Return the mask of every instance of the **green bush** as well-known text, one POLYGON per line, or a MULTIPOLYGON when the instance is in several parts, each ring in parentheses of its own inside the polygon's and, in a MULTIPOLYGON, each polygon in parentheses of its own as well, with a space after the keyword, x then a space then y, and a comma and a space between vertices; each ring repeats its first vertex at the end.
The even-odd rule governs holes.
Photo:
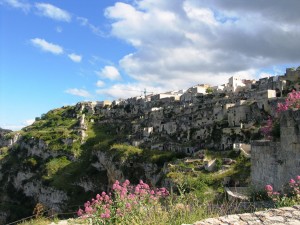
POLYGON ((142 154, 143 150, 133 146, 124 144, 114 144, 110 149, 109 153, 113 154, 116 160, 125 161, 136 156, 138 156, 142 154))

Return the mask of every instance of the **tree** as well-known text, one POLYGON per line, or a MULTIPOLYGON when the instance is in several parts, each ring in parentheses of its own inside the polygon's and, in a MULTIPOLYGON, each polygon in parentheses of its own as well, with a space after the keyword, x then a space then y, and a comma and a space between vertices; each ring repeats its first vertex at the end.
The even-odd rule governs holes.
POLYGON ((210 87, 209 86, 206 90, 206 93, 209 94, 213 93, 213 89, 210 87))

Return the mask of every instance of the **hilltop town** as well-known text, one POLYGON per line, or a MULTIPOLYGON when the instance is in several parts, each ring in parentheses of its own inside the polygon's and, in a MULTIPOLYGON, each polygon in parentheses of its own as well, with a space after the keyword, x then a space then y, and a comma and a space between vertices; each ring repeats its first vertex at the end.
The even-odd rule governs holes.
MULTIPOLYGON (((245 149, 249 149, 249 144, 251 140, 257 140, 262 138, 259 129, 269 116, 274 116, 277 104, 283 101, 288 93, 292 90, 299 90, 300 86, 300 66, 296 69, 288 68, 285 74, 280 76, 268 77, 257 80, 243 80, 238 77, 231 77, 227 84, 212 87, 208 85, 202 84, 194 86, 185 91, 175 91, 157 94, 146 95, 123 100, 91 102, 84 102, 78 103, 76 107, 81 107, 81 111, 88 114, 101 115, 101 119, 91 119, 92 122, 109 123, 113 123, 116 127, 116 132, 128 131, 127 141, 129 145, 146 147, 151 149, 166 150, 191 154, 200 149, 205 148, 220 150, 232 149, 234 147, 243 144, 245 149)), ((84 116, 81 122, 84 125, 84 116)))

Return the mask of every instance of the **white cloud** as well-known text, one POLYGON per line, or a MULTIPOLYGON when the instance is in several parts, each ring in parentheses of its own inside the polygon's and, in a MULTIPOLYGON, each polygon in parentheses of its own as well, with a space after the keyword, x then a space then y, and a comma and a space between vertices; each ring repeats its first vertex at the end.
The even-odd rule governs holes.
POLYGON ((33 38, 35 39, 31 39, 31 42, 34 46, 39 48, 44 51, 49 52, 50 52, 57 55, 62 54, 63 54, 64 51, 62 47, 58 45, 48 42, 46 40, 38 38, 33 38))
POLYGON ((35 121, 35 119, 29 119, 22 122, 19 122, 15 124, 0 124, 0 127, 4 129, 8 129, 14 131, 20 130, 24 127, 28 126, 34 123, 35 121))
POLYGON ((84 17, 77 17, 77 20, 81 26, 85 26, 87 27, 95 34, 102 37, 105 36, 103 32, 102 32, 100 28, 90 23, 88 19, 84 17))
POLYGON ((145 85, 141 83, 130 83, 126 84, 118 83, 119 84, 115 84, 108 88, 103 89, 99 89, 95 92, 100 95, 103 95, 111 99, 126 98, 128 98, 138 96, 142 96, 144 95, 144 91, 146 88, 147 95, 150 94, 160 93, 163 92, 163 89, 156 87, 148 85, 145 85))
POLYGON ((80 89, 75 88, 71 89, 68 89, 65 91, 66 93, 82 97, 91 97, 90 93, 87 91, 83 89, 80 89))
POLYGON ((120 74, 118 70, 118 69, 113 66, 106 66, 100 71, 96 71, 95 73, 101 77, 106 78, 112 80, 120 80, 121 78, 120 74))
POLYGON ((105 10, 105 16, 111 20, 111 35, 121 39, 132 45, 136 50, 126 55, 120 60, 119 65, 128 75, 135 79, 137 83, 145 83, 150 82, 155 85, 168 90, 174 87, 182 88, 191 86, 196 83, 205 83, 218 84, 226 82, 230 76, 241 73, 246 74, 249 78, 259 74, 259 68, 270 68, 288 63, 298 63, 300 59, 300 48, 299 44, 300 34, 300 19, 298 11, 300 4, 299 0, 291 0, 288 5, 280 0, 273 0, 271 6, 269 1, 254 0, 241 3, 233 0, 224 1, 220 0, 213 1, 207 0, 200 1, 190 0, 139 0, 131 4, 118 2, 105 10))
POLYGON ((68 54, 68 57, 73 61, 78 63, 81 62, 82 58, 82 56, 80 55, 74 54, 76 53, 70 53, 72 54, 68 54))
POLYGON ((30 9, 31 5, 28 3, 23 1, 17 0, 2 0, 1 2, 0 0, 0 4, 4 3, 7 4, 12 7, 22 9, 24 12, 28 12, 30 9))
POLYGON ((98 80, 96 84, 97 87, 101 87, 105 86, 105 83, 103 81, 99 80, 98 80))
POLYGON ((21 130, 24 126, 25 125, 15 124, 3 124, 0 126, 2 129, 6 129, 14 131, 21 130))
POLYGON ((27 120, 26 120, 22 123, 26 126, 32 125, 35 121, 35 119, 29 119, 27 120))
POLYGON ((70 22, 71 20, 71 14, 66 11, 59 8, 53 5, 46 3, 36 3, 35 6, 38 12, 38 14, 58 21, 70 22))

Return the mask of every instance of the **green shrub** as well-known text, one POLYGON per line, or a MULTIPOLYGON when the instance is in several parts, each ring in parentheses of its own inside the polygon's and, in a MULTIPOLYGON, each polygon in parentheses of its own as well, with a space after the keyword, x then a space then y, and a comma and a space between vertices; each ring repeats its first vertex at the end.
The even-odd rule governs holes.
POLYGON ((110 149, 110 153, 114 155, 115 159, 122 161, 125 161, 136 156, 138 156, 142 154, 143 150, 133 146, 124 144, 114 144, 110 149))

